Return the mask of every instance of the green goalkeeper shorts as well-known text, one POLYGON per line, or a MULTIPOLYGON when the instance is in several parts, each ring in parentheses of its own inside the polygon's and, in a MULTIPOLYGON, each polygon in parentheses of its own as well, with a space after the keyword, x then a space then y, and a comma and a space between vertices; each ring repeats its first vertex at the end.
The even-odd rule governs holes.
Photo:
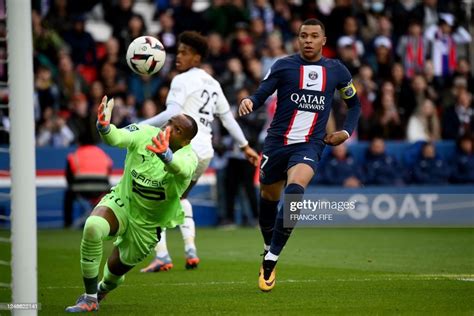
POLYGON ((104 206, 110 208, 114 213, 119 223, 119 227, 114 244, 118 248, 121 262, 130 266, 135 266, 146 258, 154 248, 158 241, 157 232, 157 228, 144 228, 143 225, 138 225, 136 221, 130 216, 123 200, 116 192, 112 191, 101 199, 97 206, 104 206))

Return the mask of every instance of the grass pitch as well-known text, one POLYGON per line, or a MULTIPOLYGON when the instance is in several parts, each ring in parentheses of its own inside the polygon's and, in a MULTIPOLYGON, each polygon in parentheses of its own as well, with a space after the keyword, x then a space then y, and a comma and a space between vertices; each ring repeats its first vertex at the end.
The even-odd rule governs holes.
MULTIPOLYGON (((152 256, 129 273, 123 285, 110 294, 100 306, 99 314, 113 315, 250 314, 308 315, 345 314, 368 315, 379 314, 474 315, 474 229, 376 228, 320 229, 296 228, 277 265, 277 284, 271 293, 263 293, 258 290, 257 279, 262 243, 258 229, 241 229, 229 231, 212 229, 198 229, 198 253, 202 261, 197 271, 184 270, 183 246, 178 229, 170 231, 167 239, 175 267, 170 271, 144 275, 138 271, 151 260, 152 256)), ((39 315, 64 315, 64 307, 71 305, 83 291, 79 262, 80 231, 49 230, 38 232, 39 302, 43 305, 39 315)), ((0 266, 0 282, 9 281, 10 269, 0 266)), ((10 290, 0 289, 0 302, 11 302, 10 290)), ((9 254, 9 247, 0 244, 1 259, 9 254)), ((111 242, 106 242, 104 258, 110 253, 111 242)), ((0 311, 0 315, 6 315, 7 311, 0 311)))

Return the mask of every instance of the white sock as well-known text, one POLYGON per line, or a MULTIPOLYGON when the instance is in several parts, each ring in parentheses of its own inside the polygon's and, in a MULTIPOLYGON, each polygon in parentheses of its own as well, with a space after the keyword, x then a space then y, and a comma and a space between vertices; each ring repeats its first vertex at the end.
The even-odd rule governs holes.
POLYGON ((155 248, 156 254, 156 256, 161 258, 165 257, 169 255, 167 247, 166 238, 166 230, 162 230, 161 234, 161 238, 159 242, 157 244, 155 248))
POLYGON ((269 252, 265 255, 265 260, 277 261, 279 257, 278 255, 274 255, 273 253, 269 252))
POLYGON ((184 223, 180 227, 180 228, 185 245, 184 246, 186 252, 190 249, 196 249, 195 243, 194 238, 195 240, 195 223, 193 219, 193 215, 192 206, 188 199, 181 199, 181 205, 185 214, 184 223))
POLYGON ((264 244, 264 250, 268 252, 270 249, 270 245, 268 245, 264 244))
POLYGON ((97 299, 97 293, 93 294, 87 294, 86 292, 87 297, 89 297, 97 299))

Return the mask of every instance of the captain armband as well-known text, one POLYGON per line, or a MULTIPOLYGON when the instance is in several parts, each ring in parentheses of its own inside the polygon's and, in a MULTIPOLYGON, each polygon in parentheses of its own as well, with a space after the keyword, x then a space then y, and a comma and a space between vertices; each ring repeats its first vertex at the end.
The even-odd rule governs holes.
POLYGON ((339 89, 339 92, 342 98, 344 99, 348 99, 352 97, 356 94, 356 89, 352 81, 350 81, 347 86, 341 89, 339 89))

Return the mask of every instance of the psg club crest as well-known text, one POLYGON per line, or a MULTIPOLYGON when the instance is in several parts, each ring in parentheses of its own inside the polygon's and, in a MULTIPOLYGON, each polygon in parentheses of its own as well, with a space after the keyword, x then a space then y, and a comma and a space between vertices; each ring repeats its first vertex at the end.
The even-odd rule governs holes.
POLYGON ((314 71, 310 71, 308 75, 309 79, 312 80, 316 80, 318 77, 318 73, 314 71))
POLYGON ((345 96, 347 97, 351 97, 354 93, 354 91, 352 87, 347 88, 344 92, 345 96))

